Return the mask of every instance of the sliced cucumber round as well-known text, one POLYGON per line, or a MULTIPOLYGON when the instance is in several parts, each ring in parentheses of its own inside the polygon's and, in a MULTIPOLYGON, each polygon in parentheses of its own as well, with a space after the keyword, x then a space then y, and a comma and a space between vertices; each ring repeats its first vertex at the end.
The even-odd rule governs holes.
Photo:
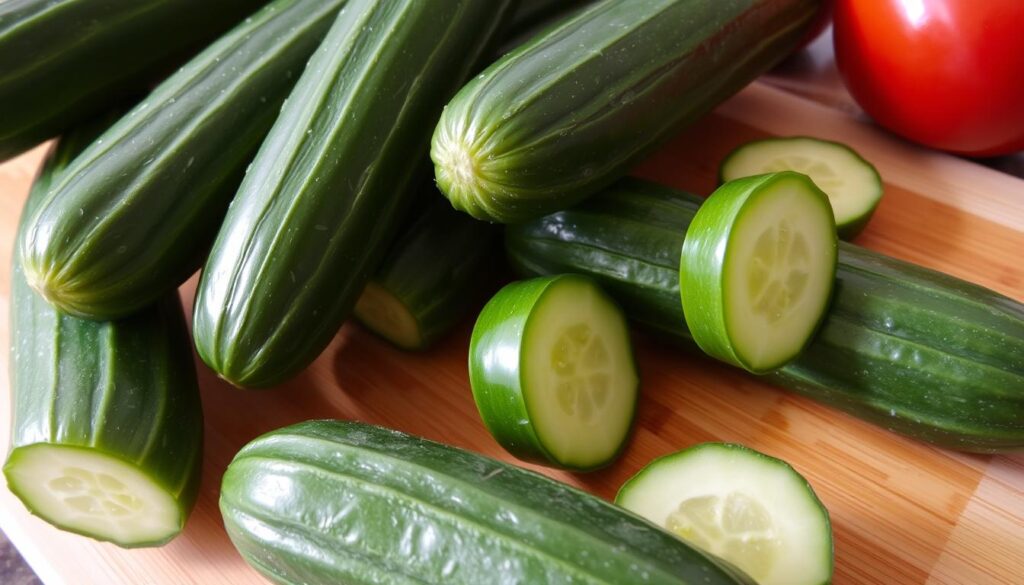
POLYGON ((681 255, 680 272, 680 291, 685 320, 696 342, 707 354, 755 373, 765 373, 785 365, 801 353, 825 315, 834 282, 838 247, 833 215, 826 196, 807 176, 792 171, 734 180, 718 188, 699 209, 687 231, 681 255))
POLYGON ((616 503, 664 528, 692 544, 735 564, 762 585, 819 585, 830 582, 833 570, 833 544, 829 514, 805 479, 785 462, 740 445, 720 443, 705 443, 655 460, 625 483, 616 497, 616 503))
POLYGON ((177 490, 162 485, 138 466, 94 449, 40 443, 24 446, 13 450, 4 468, 10 490, 18 496, 34 514, 61 529, 126 546, 142 546, 165 542, 181 531, 187 512, 176 496, 177 490))
POLYGON ((626 322, 622 311, 593 281, 578 275, 561 275, 511 283, 498 292, 481 312, 472 334, 469 361, 470 379, 474 398, 485 425, 502 447, 521 459, 576 470, 596 469, 610 463, 624 447, 633 419, 639 382, 626 322))
POLYGON ((767 138, 748 143, 738 148, 726 157, 720 168, 720 178, 723 183, 741 178, 779 171, 796 171, 808 176, 827 194, 833 208, 839 237, 850 240, 865 227, 881 199, 883 192, 883 183, 876 169, 855 151, 844 144, 808 137, 767 138))
POLYGON ((406 305, 393 294, 381 285, 371 281, 365 287, 354 308, 354 314, 360 322, 377 334, 403 349, 416 349, 423 346, 423 337, 421 329, 415 317, 406 305))

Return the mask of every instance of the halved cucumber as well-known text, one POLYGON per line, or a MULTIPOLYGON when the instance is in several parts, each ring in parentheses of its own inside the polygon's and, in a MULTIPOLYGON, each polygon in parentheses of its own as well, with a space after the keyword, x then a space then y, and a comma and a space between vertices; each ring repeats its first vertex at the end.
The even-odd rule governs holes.
POLYGON ((575 275, 559 275, 511 283, 499 291, 483 309, 473 330, 469 358, 470 380, 477 407, 488 430, 505 449, 521 459, 577 470, 595 469, 611 462, 623 448, 629 433, 635 409, 638 377, 625 318, 620 309, 591 279, 575 275))
POLYGON ((846 240, 852 239, 865 227, 880 201, 883 191, 882 180, 876 169, 856 152, 845 144, 808 137, 767 138, 748 143, 738 148, 726 157, 719 170, 722 183, 745 177, 788 170, 800 172, 810 177, 817 186, 827 194, 833 209, 839 236, 846 240))
POLYGON ((783 366, 802 352, 825 314, 834 284, 837 256, 837 241, 833 216, 826 196, 807 176, 789 171, 731 181, 720 187, 701 206, 688 229, 681 254, 680 273, 681 298, 686 322, 697 343, 707 354, 755 373, 764 373, 783 366))
POLYGON ((818 585, 830 582, 833 569, 833 547, 829 514, 805 479, 785 462, 740 445, 720 443, 706 443, 654 460, 622 486, 616 498, 616 503, 664 528, 697 547, 731 562, 751 576, 761 585, 818 585))

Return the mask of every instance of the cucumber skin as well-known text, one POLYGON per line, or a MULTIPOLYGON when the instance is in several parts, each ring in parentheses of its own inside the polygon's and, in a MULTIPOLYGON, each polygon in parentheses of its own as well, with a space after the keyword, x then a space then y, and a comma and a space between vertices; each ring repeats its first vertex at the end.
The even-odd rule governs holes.
POLYGON ((350 0, 313 57, 256 157, 230 209, 205 266, 195 302, 194 341, 201 358, 223 378, 240 387, 268 387, 289 378, 311 363, 338 331, 383 256, 393 232, 408 208, 418 153, 426 152, 431 124, 457 85, 470 73, 510 11, 511 1, 482 3, 466 0, 435 4, 409 0, 350 0), (375 34, 355 34, 364 27, 375 34))
MULTIPOLYGON (((25 280, 18 263, 14 261, 11 283, 11 338, 12 438, 4 474, 16 463, 21 448, 40 443, 81 447, 102 452, 133 464, 176 497, 183 524, 196 499, 200 478, 203 437, 203 421, 199 391, 182 308, 176 292, 164 296, 158 303, 127 319, 110 322, 86 321, 62 314, 33 292, 25 280)), ((51 152, 33 186, 22 215, 22 225, 47 192, 53 180, 97 133, 90 126, 63 137, 51 152)), ((116 543, 124 547, 155 546, 165 542, 116 543)))
MULTIPOLYGON (((898 433, 945 448, 980 453, 1014 451, 1024 448, 1024 305, 993 291, 840 241, 835 292, 823 326, 800 358, 764 379, 898 433)), ((695 350, 679 302, 678 265, 685 232, 702 199, 637 179, 625 179, 577 208, 506 229, 506 250, 516 270, 526 276, 571 272, 590 275, 621 303, 629 316, 642 325, 695 350)))
MULTIPOLYGON (((756 191, 780 180, 796 181, 813 194, 829 216, 834 234, 834 218, 828 198, 806 175, 794 172, 780 172, 735 180, 720 187, 701 207, 688 227, 682 248, 679 278, 682 304, 687 326, 694 341, 705 353, 722 361, 745 369, 756 374, 764 374, 786 364, 779 364, 762 369, 754 368, 736 351, 729 338, 724 296, 727 248, 721 243, 731 241, 733 229, 744 207, 756 191), (724 230, 720 227, 723 222, 729 226, 724 230)), ((834 280, 837 237, 833 235, 831 243, 832 269, 830 280, 834 280)), ((814 329, 815 332, 827 313, 827 302, 814 329)), ((808 336, 803 347, 810 342, 813 336, 808 336)), ((827 296, 831 298, 832 288, 830 284, 827 296)), ((796 355, 803 351, 802 346, 796 355)))
MULTIPOLYGON (((496 226, 475 220, 451 208, 450 204, 438 194, 432 183, 426 195, 430 198, 423 210, 416 213, 411 222, 394 243, 370 282, 388 292, 405 307, 415 319, 420 333, 418 343, 411 345, 401 343, 388 332, 370 328, 377 334, 398 347, 408 350, 427 350, 460 322, 483 296, 488 288, 498 282, 487 263, 499 256, 500 233, 496 226)), ((354 315, 365 325, 369 326, 357 310, 354 315)))
POLYGON ((695 121, 790 53, 820 6, 819 0, 636 0, 628 3, 606 0, 586 9, 509 53, 464 87, 448 105, 434 133, 431 150, 437 183, 457 208, 478 218, 505 223, 522 221, 571 206, 625 174, 628 168, 689 122, 695 121))
POLYGON ((33 218, 21 247, 27 277, 49 301, 67 313, 84 318, 108 320, 132 314, 178 286, 200 266, 248 164, 276 118, 292 86, 345 0, 277 0, 233 29, 171 76, 76 159, 33 218))
POLYGON ((574 583, 635 583, 639 571, 648 571, 648 584, 755 584, 729 564, 698 551, 637 516, 569 486, 528 471, 460 449, 358 422, 310 421, 268 433, 243 448, 229 466, 222 481, 220 508, 229 535, 245 560, 275 583, 336 584, 406 583, 458 585, 574 583), (285 480, 292 489, 279 498, 268 497, 267 486, 285 480))
POLYGON ((120 95, 144 88, 148 78, 169 65, 171 58, 185 54, 193 47, 207 41, 260 7, 266 0, 146 0, 79 0, 67 2, 48 0, 0 1, 0 113, 0 161, 10 158, 102 112, 120 95))

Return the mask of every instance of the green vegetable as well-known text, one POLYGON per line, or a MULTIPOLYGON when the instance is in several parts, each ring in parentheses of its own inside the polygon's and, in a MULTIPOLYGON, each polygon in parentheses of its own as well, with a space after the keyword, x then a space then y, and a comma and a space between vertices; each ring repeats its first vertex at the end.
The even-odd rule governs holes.
POLYGON ((387 250, 393 232, 407 210, 421 153, 426 152, 431 122, 486 49, 508 12, 511 2, 388 0, 350 0, 308 65, 242 183, 205 266, 195 302, 194 339, 201 358, 223 378, 238 386, 267 387, 290 377, 311 363, 336 333, 387 250))
POLYGON ((460 91, 446 108, 435 131, 431 149, 437 183, 455 207, 481 219, 506 223, 524 220, 570 206, 606 186, 681 127, 699 118, 790 53, 820 6, 819 0, 604 0, 555 26, 497 61, 460 91))
POLYGON ((830 583, 833 570, 833 546, 829 514, 805 479, 787 463, 740 445, 720 443, 705 443, 656 459, 625 483, 616 497, 616 503, 663 527, 690 543, 729 561, 757 580, 760 585, 822 585, 830 583))
POLYGON ((439 195, 431 184, 428 192, 429 200, 422 211, 418 211, 393 245, 375 274, 366 285, 354 308, 354 316, 372 331, 400 348, 414 350, 427 349, 457 324, 483 297, 482 293, 496 281, 488 264, 498 257, 498 232, 494 226, 473 219, 452 209, 449 203, 439 195))
POLYGON ((697 550, 621 508, 540 475, 463 450, 357 422, 314 421, 287 427, 260 437, 242 449, 229 466, 223 478, 220 506, 228 534, 247 562, 275 583, 368 585, 382 583, 461 585, 572 583, 581 584, 639 583, 680 585, 755 584, 731 565, 697 550))
POLYGON ((473 330, 469 359, 469 372, 474 398, 484 423, 498 442, 509 452, 522 459, 570 469, 589 470, 610 464, 625 446, 633 420, 639 382, 625 317, 612 300, 591 280, 575 275, 561 275, 511 283, 498 292, 483 309, 473 330))
MULTIPOLYGON (((801 357, 765 379, 887 428, 943 447, 976 452, 997 452, 1024 448, 1024 304, 973 284, 840 242, 834 299, 823 325, 801 357)), ((692 347, 680 303, 678 269, 685 232, 700 204, 699 198, 638 180, 624 180, 580 207, 507 229, 506 245, 511 260, 521 274, 529 276, 575 272, 592 277, 620 302, 631 319, 692 347)))
POLYGON ((139 90, 164 69, 262 5, 264 0, 66 0, 8 0, 0 3, 0 113, 0 162, 50 138, 104 110, 125 93, 139 90))
POLYGON ((177 287, 199 267, 249 162, 272 125, 304 65, 346 0, 276 0, 235 28, 180 69, 77 158, 40 207, 21 246, 26 275, 32 286, 61 310, 84 318, 109 319, 131 314, 177 287))
POLYGON ((680 277, 681 300, 687 324, 695 342, 709 355, 756 373, 771 371, 795 359, 809 342, 825 314, 831 296, 835 274, 837 241, 833 214, 827 197, 807 176, 789 171, 735 180, 722 186, 700 207, 689 226, 681 254, 680 277))
MULTIPOLYGON (((77 319, 58 312, 29 288, 16 261, 12 274, 11 325, 12 448, 3 469, 9 488, 31 512, 59 528, 128 547, 159 545, 179 534, 196 497, 199 483, 203 429, 200 399, 182 310, 176 294, 165 295, 157 304, 126 320, 102 323, 77 319)), ((72 158, 97 132, 82 130, 62 139, 36 180, 22 215, 22 225, 72 158)))
POLYGON ((817 186, 828 194, 834 213, 840 237, 847 240, 854 238, 868 223, 882 197, 883 185, 877 170, 851 148, 843 144, 809 137, 785 137, 764 139, 745 144, 728 155, 720 167, 720 180, 725 182, 749 176, 786 170, 798 171, 809 176, 817 186))

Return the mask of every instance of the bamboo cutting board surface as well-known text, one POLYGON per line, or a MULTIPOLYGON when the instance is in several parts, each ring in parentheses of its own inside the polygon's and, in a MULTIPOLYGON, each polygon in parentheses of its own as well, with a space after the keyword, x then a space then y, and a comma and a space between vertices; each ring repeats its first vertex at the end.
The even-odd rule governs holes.
MULTIPOLYGON (((609 469, 583 476, 534 468, 605 498, 612 498, 620 484, 653 458, 705 440, 740 442, 788 461, 807 477, 830 511, 835 535, 836 583, 914 584, 919 583, 1024 583, 1024 454, 993 456, 966 455, 943 451, 893 434, 703 358, 678 354, 636 331, 634 337, 643 383, 635 435, 623 457, 609 469)), ((204 477, 199 501, 183 535, 162 549, 128 551, 60 532, 28 514, 8 490, 0 488, 0 525, 48 585, 116 585, 257 584, 266 582, 244 564, 227 539, 217 509, 218 487, 224 468, 242 444, 271 429, 310 418, 358 419, 388 426, 511 461, 485 431, 472 402, 465 365, 471 320, 427 354, 407 354, 393 349, 355 325, 347 325, 313 366, 280 389, 250 393, 229 387, 199 365, 206 420, 204 477)), ((742 142, 762 136, 802 134, 846 141, 877 166, 886 183, 886 197, 859 244, 979 283, 1019 300, 1024 299, 1024 181, 957 159, 906 145, 851 117, 760 84, 754 84, 641 164, 635 174, 702 194, 710 193, 721 156, 742 142)), ((17 217, 43 151, 38 149, 0 167, 0 338, 8 339, 9 262, 17 217)), ((6 452, 9 432, 8 355, 0 352, 0 452, 6 452)), ((194 290, 194 279, 181 289, 188 309, 194 290)))

